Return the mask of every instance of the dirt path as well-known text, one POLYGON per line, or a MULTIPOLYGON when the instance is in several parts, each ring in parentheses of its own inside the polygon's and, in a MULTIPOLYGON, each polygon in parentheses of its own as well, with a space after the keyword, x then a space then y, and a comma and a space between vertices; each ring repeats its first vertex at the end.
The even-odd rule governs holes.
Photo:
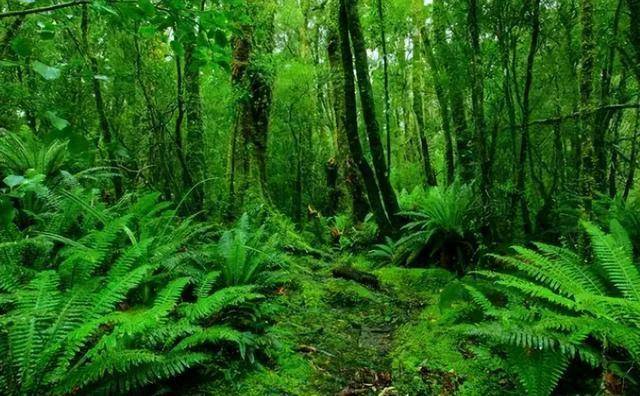
POLYGON ((365 395, 392 394, 392 352, 394 331, 417 313, 416 307, 397 298, 394 292, 384 286, 378 290, 362 285, 350 280, 336 279, 331 275, 330 266, 323 265, 302 277, 297 289, 290 294, 289 303, 293 313, 290 317, 290 324, 299 329, 295 334, 298 344, 298 350, 310 364, 313 370, 309 392, 324 395, 365 395))

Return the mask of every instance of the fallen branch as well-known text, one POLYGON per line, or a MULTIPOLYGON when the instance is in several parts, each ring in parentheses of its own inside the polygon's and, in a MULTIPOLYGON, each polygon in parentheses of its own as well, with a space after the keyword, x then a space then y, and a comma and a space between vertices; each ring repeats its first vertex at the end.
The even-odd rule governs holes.
POLYGON ((0 19, 11 17, 23 16, 33 14, 42 13, 59 9, 81 5, 88 4, 92 1, 86 0, 74 0, 74 1, 47 6, 16 11, 11 11, 3 13, 0 13, 0 19))

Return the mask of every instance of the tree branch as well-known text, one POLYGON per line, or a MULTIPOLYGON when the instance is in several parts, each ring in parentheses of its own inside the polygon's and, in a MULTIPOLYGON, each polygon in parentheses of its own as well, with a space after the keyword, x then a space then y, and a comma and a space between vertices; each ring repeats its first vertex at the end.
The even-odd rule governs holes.
POLYGON ((564 115, 557 117, 542 119, 533 120, 528 124, 529 126, 536 125, 545 125, 558 123, 564 121, 568 119, 573 119, 578 118, 596 113, 602 111, 617 111, 625 109, 639 108, 640 104, 636 103, 627 103, 625 104, 615 104, 603 106, 585 111, 580 111, 564 115))
POLYGON ((79 5, 88 4, 92 1, 89 0, 76 0, 68 2, 48 6, 28 9, 16 11, 11 11, 4 13, 0 13, 0 19, 11 17, 22 16, 31 14, 42 13, 55 10, 79 5))

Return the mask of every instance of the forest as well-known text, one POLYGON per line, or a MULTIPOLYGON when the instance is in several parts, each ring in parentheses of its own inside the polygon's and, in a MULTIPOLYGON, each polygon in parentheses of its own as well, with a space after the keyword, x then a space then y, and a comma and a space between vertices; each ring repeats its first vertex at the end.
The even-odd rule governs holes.
POLYGON ((480 395, 640 395, 640 45, 640 0, 0 0, 0 395, 332 395, 345 396, 480 395))

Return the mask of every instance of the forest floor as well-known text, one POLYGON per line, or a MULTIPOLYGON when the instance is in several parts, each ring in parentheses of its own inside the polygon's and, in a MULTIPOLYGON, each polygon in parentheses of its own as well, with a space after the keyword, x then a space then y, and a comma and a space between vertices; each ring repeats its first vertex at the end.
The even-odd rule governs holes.
POLYGON ((264 367, 243 379, 240 394, 267 395, 378 395, 419 394, 407 389, 414 389, 413 383, 419 383, 418 389, 437 389, 437 394, 454 394, 464 380, 464 372, 482 371, 483 367, 470 367, 452 335, 447 336, 447 328, 437 328, 439 313, 437 307, 438 297, 444 286, 455 278, 452 274, 442 269, 378 268, 364 257, 347 254, 339 256, 331 262, 311 257, 294 257, 291 262, 293 279, 278 289, 276 324, 272 330, 277 342, 272 354, 274 367, 264 367), (344 265, 374 274, 381 282, 378 288, 335 277, 331 270, 344 265))

